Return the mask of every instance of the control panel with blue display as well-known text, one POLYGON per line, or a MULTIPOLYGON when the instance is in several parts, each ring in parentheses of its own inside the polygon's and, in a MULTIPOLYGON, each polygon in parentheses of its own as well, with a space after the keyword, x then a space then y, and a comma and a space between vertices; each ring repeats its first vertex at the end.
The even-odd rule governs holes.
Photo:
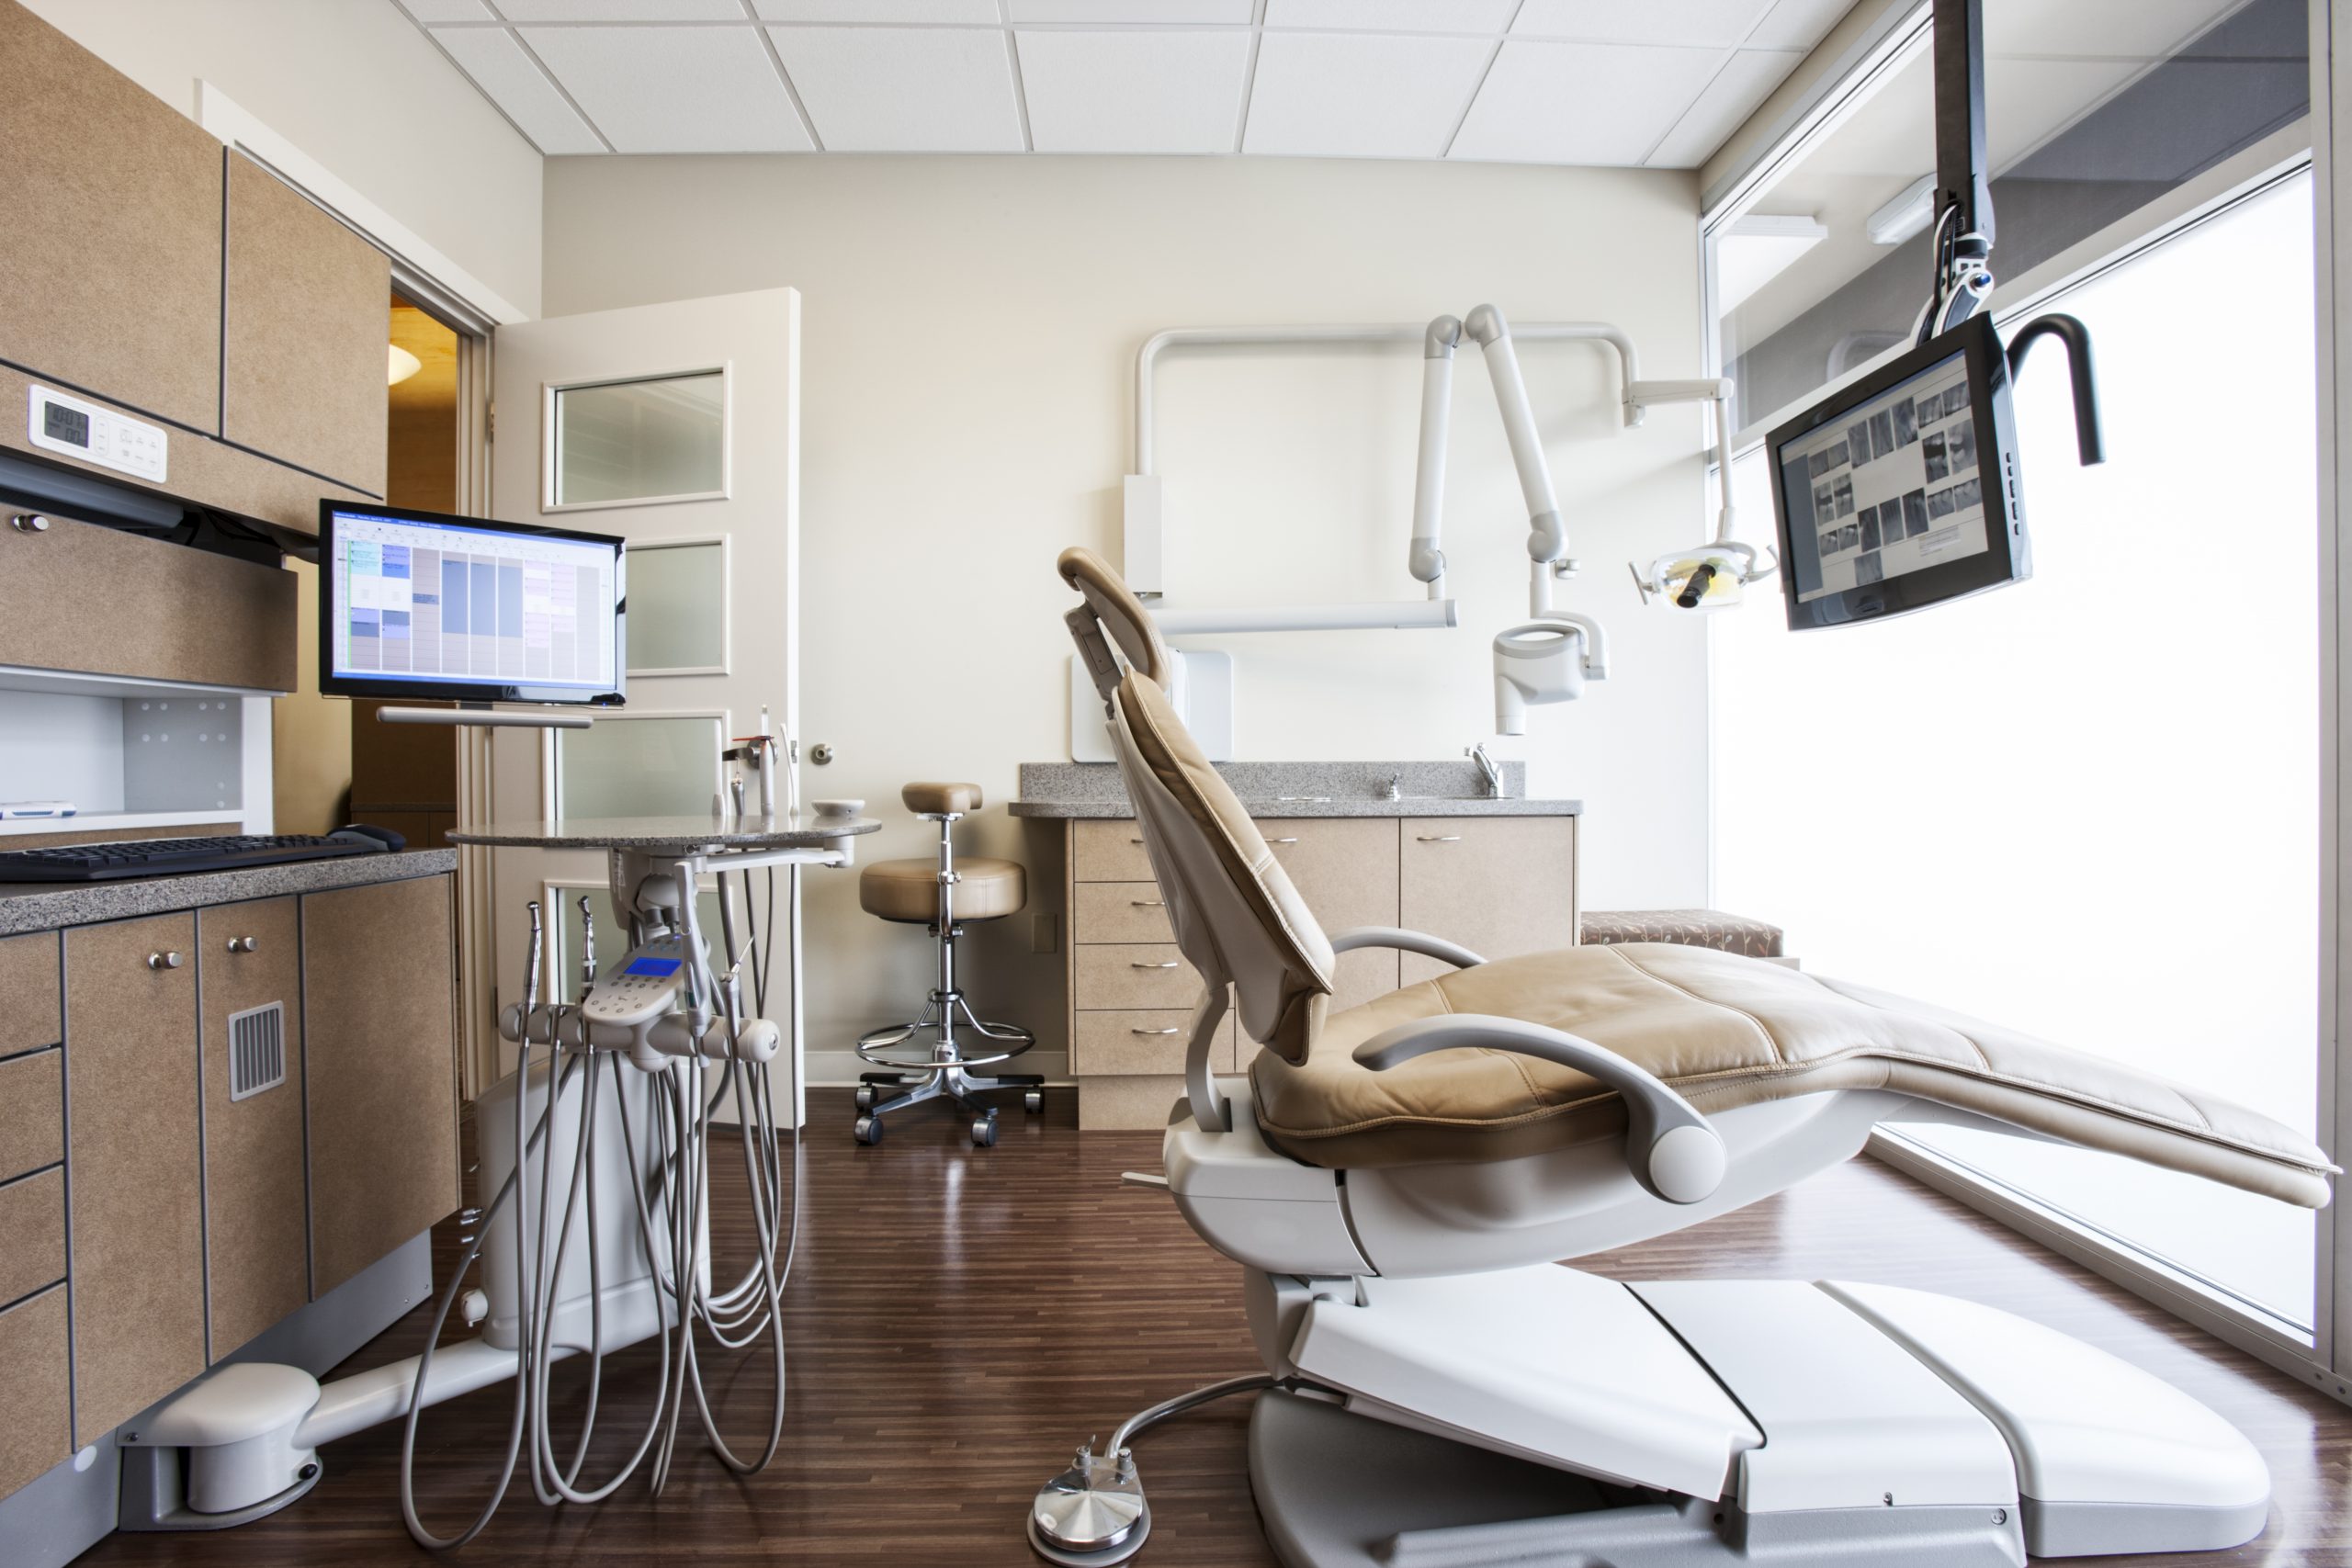
POLYGON ((658 938, 628 952, 609 969, 582 1003, 582 1013, 593 1021, 633 1026, 660 1017, 673 1009, 685 976, 685 955, 681 938, 674 934, 658 938))

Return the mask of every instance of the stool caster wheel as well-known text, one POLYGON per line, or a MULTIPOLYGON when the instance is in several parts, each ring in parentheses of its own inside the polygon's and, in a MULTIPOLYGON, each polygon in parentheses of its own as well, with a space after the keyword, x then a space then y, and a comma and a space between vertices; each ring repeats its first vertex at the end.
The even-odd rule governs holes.
POLYGON ((870 1115, 859 1115, 854 1125, 854 1137, 858 1144, 870 1146, 876 1145, 883 1139, 884 1124, 877 1119, 870 1115))
POLYGON ((975 1117, 971 1129, 971 1141, 976 1147, 993 1147, 998 1140, 998 1123, 993 1114, 975 1117))
POLYGON ((875 1086, 868 1084, 860 1084, 854 1092, 854 1100, 856 1110, 861 1113, 872 1111, 876 1099, 875 1086))
POLYGON ((1025 1091, 1023 1098, 1023 1111, 1032 1114, 1041 1113, 1044 1108, 1044 1095, 1042 1089, 1033 1089, 1025 1091))

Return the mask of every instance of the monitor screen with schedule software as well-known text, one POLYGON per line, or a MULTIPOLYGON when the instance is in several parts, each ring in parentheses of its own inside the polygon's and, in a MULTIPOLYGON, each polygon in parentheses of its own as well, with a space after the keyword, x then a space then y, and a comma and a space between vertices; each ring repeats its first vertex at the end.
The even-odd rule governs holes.
POLYGON ((2031 566, 2017 485, 2007 360, 1989 317, 1979 316, 1906 353, 1784 423, 1768 438, 1789 626, 1804 630, 1901 614, 2028 578, 2031 566))
POLYGON ((624 690, 626 584, 624 541, 617 536, 450 515, 375 504, 324 502, 320 510, 321 691, 333 694, 400 699, 618 705, 624 690))

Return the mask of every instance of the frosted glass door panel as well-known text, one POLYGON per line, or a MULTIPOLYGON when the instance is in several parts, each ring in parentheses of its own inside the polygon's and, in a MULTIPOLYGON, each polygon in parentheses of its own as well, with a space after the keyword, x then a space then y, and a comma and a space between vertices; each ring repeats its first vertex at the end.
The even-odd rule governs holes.
POLYGON ((710 811, 718 784, 723 727, 717 717, 697 716, 602 718, 590 729, 558 732, 557 812, 561 818, 700 815, 710 811))
POLYGON ((629 592, 628 637, 629 673, 725 673, 728 651, 727 552, 724 544, 716 541, 688 545, 632 546, 628 552, 629 592))
POLYGON ((659 500, 722 496, 726 491, 725 373, 715 371, 560 388, 554 392, 551 504, 558 508, 626 504, 659 500))

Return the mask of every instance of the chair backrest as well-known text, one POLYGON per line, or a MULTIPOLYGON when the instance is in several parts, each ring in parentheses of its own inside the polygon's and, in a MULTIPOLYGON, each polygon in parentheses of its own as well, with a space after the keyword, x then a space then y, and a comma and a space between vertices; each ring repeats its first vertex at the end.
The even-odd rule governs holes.
POLYGON ((1105 701, 1114 750, 1179 948, 1212 987, 1232 984, 1242 1028, 1252 1039, 1294 1061, 1302 1061, 1332 988, 1334 957, 1329 942, 1238 799, 1189 733, 1163 692, 1170 660, 1145 608, 1115 573, 1089 549, 1070 548, 1059 557, 1058 572, 1086 601, 1065 618, 1105 701), (1125 671, 1109 653, 1114 645, 1126 658, 1125 671))

